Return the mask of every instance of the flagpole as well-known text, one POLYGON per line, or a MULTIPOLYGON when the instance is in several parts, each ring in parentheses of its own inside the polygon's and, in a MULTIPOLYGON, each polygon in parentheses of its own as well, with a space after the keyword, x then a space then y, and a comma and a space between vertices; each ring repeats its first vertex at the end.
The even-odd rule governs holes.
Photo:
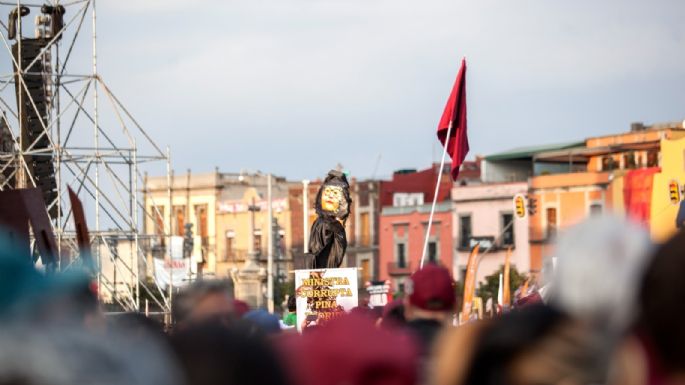
POLYGON ((450 145, 451 133, 453 124, 451 119, 448 126, 445 145, 443 147, 443 152, 436 185, 432 204, 424 243, 423 250, 420 262, 420 268, 423 267, 426 255, 428 243, 430 235, 432 224, 434 214, 438 196, 439 189, 444 168, 447 151, 448 146, 450 145))

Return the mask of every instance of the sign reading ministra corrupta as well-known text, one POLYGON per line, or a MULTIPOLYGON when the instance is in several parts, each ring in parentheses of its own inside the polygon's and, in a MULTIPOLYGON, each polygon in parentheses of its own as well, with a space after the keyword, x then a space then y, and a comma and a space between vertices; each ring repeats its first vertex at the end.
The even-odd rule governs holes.
POLYGON ((295 285, 297 324, 298 331, 316 325, 320 325, 349 311, 358 305, 358 295, 357 268, 332 268, 329 269, 295 270, 295 285))

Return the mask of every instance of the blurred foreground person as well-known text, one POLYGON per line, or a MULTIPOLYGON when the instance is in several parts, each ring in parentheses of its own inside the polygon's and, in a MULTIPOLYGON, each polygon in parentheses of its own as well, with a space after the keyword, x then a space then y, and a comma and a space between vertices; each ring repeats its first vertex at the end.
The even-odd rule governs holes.
POLYGON ((295 384, 306 385, 415 385, 417 378, 417 351, 413 339, 399 330, 391 331, 377 328, 372 318, 359 314, 348 314, 308 331, 300 337, 296 337, 283 340, 279 347, 295 384))
POLYGON ((296 312, 297 308, 296 303, 296 297, 296 295, 289 296, 287 303, 287 313, 283 315, 283 324, 288 327, 295 327, 297 323, 297 316, 296 312))
POLYGON ((436 347, 434 365, 430 372, 433 385, 529 385, 554 384, 573 385, 594 384, 593 358, 587 352, 592 350, 592 336, 584 326, 559 311, 542 304, 534 304, 505 314, 498 318, 470 323, 455 329, 448 330, 442 335, 436 347))
POLYGON ((639 284, 650 262, 653 250, 649 235, 641 225, 616 217, 607 215, 591 218, 561 234, 556 249, 556 256, 551 273, 545 278, 548 282, 547 302, 584 325, 596 343, 588 347, 588 354, 593 358, 594 368, 593 380, 597 383, 606 383, 610 377, 609 367, 617 347, 623 337, 633 323, 637 314, 639 284))
POLYGON ((182 385, 178 366, 164 345, 154 338, 149 339, 138 336, 134 345, 125 330, 110 331, 107 335, 89 332, 78 326, 66 326, 38 328, 15 324, 0 330, 0 384, 46 385, 100 384, 115 385, 182 385))
POLYGON ((184 372, 187 384, 196 385, 287 385, 288 381, 276 355, 266 341, 260 335, 252 333, 243 323, 235 323, 228 326, 217 320, 211 320, 192 324, 175 333, 171 338, 173 348, 184 372))
POLYGON ((404 313, 404 307, 403 300, 397 299, 388 303, 383 307, 381 319, 378 322, 381 327, 385 328, 404 327, 406 324, 406 319, 404 313))
POLYGON ((433 264, 428 264, 411 275, 406 290, 408 295, 405 299, 404 306, 404 313, 407 321, 406 326, 418 339, 421 344, 420 354, 425 358, 430 352, 435 338, 442 329, 452 321, 456 302, 456 295, 452 280, 447 269, 433 264))
POLYGON ((16 251, 0 242, 0 322, 10 322, 18 320, 22 323, 43 323, 85 326, 89 329, 104 330, 104 319, 101 312, 91 277, 84 271, 74 268, 68 272, 46 275, 38 271, 33 264, 30 256, 16 251))
POLYGON ((611 384, 620 385, 660 385, 685 384, 685 311, 683 311, 683 303, 685 296, 685 273, 685 231, 682 230, 658 249, 647 270, 639 289, 639 300, 640 310, 633 333, 625 339, 621 347, 614 370, 615 378, 611 384))
POLYGON ((606 215, 591 218, 562 233, 556 247, 555 258, 550 273, 544 278, 549 284, 547 301, 573 316, 591 323, 602 331, 615 335, 624 332, 634 319, 636 314, 639 283, 649 263, 653 248, 648 234, 642 226, 614 216, 606 215))
POLYGON ((281 329, 278 317, 263 309, 258 309, 247 312, 243 317, 243 319, 248 322, 251 327, 251 330, 255 333, 259 333, 267 335, 275 335, 280 333, 281 329))
POLYGON ((233 289, 232 285, 228 281, 205 280, 195 282, 182 290, 174 297, 173 318, 177 329, 181 329, 191 324, 205 321, 211 319, 218 319, 228 322, 237 319, 234 308, 233 289))
POLYGON ((242 318, 250 309, 248 304, 241 300, 235 299, 231 302, 233 302, 234 311, 237 317, 242 318))

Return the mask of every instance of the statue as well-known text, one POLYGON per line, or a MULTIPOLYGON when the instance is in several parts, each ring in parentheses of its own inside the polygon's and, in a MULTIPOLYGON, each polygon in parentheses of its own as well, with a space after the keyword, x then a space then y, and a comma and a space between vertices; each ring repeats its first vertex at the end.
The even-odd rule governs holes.
POLYGON ((311 228, 309 243, 309 252, 313 255, 312 268, 316 269, 341 267, 347 246, 345 223, 350 213, 350 206, 352 202, 349 193, 349 184, 345 175, 339 171, 331 170, 320 187, 316 197, 315 208, 318 216, 311 228))

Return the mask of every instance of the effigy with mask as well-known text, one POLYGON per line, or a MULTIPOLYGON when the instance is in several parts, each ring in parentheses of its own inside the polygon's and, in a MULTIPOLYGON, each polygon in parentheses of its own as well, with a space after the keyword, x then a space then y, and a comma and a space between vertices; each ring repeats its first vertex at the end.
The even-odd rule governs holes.
POLYGON ((317 217, 311 228, 309 243, 309 251, 313 255, 312 268, 316 269, 327 268, 336 268, 341 267, 347 246, 345 223, 350 213, 351 200, 349 192, 349 184, 345 175, 341 172, 333 170, 328 173, 317 194, 315 205, 317 217))

